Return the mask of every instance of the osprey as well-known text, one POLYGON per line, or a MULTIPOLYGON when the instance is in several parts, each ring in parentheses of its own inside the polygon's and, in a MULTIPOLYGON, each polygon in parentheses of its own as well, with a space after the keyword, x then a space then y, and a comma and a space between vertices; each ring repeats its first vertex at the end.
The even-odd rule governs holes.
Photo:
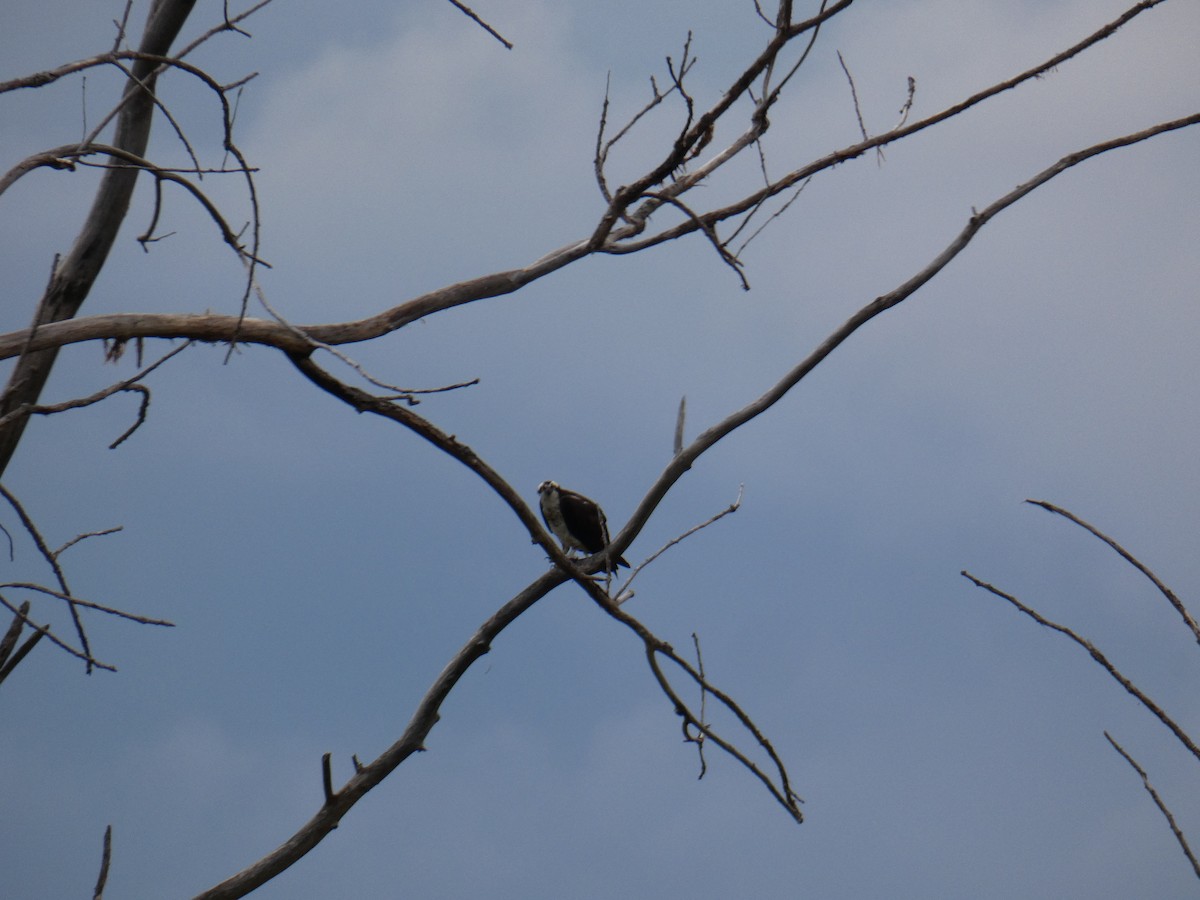
MULTIPOLYGON (((538 488, 541 513, 549 529, 561 542, 565 551, 575 549, 588 554, 595 554, 605 549, 610 542, 605 515, 596 502, 578 493, 561 488, 555 481, 543 481, 538 488)), ((608 562, 608 571, 613 571, 619 566, 630 566, 623 557, 608 562)))

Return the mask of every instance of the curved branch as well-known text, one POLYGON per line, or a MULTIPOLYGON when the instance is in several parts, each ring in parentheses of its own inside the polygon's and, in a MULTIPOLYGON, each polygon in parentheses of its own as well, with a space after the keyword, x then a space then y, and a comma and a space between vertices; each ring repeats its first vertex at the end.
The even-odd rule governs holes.
MULTIPOLYGON (((47 405, 28 405, 19 407, 0 418, 0 427, 4 426, 12 419, 20 416, 43 415, 50 415, 74 409, 83 408, 102 401, 122 391, 138 391, 148 398, 148 389, 139 384, 141 380, 191 345, 190 341, 173 349, 150 365, 142 369, 129 378, 116 383, 87 396, 47 405)), ((117 443, 121 442, 132 433, 132 429, 128 433, 120 438, 117 443)))
MULTIPOLYGON (((590 239, 566 245, 526 267, 488 275, 433 291, 359 321, 301 327, 319 342, 330 345, 372 340, 426 316, 474 301, 507 294, 594 252, 633 252, 711 226, 717 222, 745 212, 816 173, 945 120, 1027 80, 1035 78, 1109 36, 1133 18, 1165 0, 1144 0, 1077 44, 1033 68, 978 93, 930 117, 832 153, 769 184, 734 204, 689 218, 674 227, 638 242, 626 240, 641 230, 651 209, 645 206, 634 216, 641 219, 610 235, 613 225, 631 203, 657 182, 669 177, 708 130, 771 64, 787 41, 814 29, 849 6, 852 0, 843 0, 804 22, 789 26, 785 17, 767 48, 709 111, 699 117, 668 157, 632 185, 619 189, 590 239)), ((240 341, 266 344, 290 353, 303 352, 303 343, 290 327, 244 317, 244 307, 240 316, 115 316, 81 321, 78 328, 59 327, 42 319, 32 328, 0 337, 0 359, 12 357, 26 350, 43 350, 97 338, 188 337, 203 341, 240 341)), ((670 187, 669 196, 677 196, 760 135, 757 125, 715 160, 670 187)), ((1164 126, 1162 130, 1196 123, 1194 117, 1164 126)), ((664 188, 664 197, 646 199, 647 204, 662 205, 668 192, 664 188)), ((57 157, 43 158, 36 164, 55 165, 57 157)), ((138 62, 149 66, 151 53, 138 62)), ((154 56, 161 65, 166 57, 154 56)))
POLYGON ((1198 878, 1200 878, 1200 862, 1191 849, 1184 834, 1177 824, 1174 816, 1151 783, 1146 772, 1128 752, 1105 730, 1104 735, 1114 749, 1134 770, 1140 776, 1144 788, 1149 794, 1163 816, 1198 878))
MULTIPOLYGON (((136 338, 189 338, 203 342, 236 341, 273 347, 289 354, 304 353, 313 348, 304 335, 321 344, 336 345, 368 341, 390 333, 427 316, 476 301, 507 295, 594 252, 583 240, 563 246, 527 266, 473 278, 429 292, 367 318, 345 322, 295 326, 251 317, 204 314, 117 314, 50 323, 0 335, 0 359, 15 357, 23 352, 55 348, 74 343, 104 339, 126 340, 136 338)), ((862 310, 828 340, 837 341, 821 355, 827 355, 847 334, 865 321, 904 299, 959 253, 988 219, 1062 172, 1095 155, 1149 139, 1154 136, 1200 123, 1198 112, 1070 154, 974 216, 959 237, 924 272, 862 310)), ((604 248, 601 252, 629 253, 669 240, 744 211, 767 197, 759 191, 753 203, 748 200, 685 220, 681 225, 638 243, 604 248)), ((869 147, 860 143, 797 171, 807 177, 817 170, 864 153, 869 147)))
POLYGON ((959 573, 978 587, 1003 599, 1044 627, 1062 634, 1082 648, 1116 681, 1172 732, 1180 743, 1200 761, 1200 747, 1171 717, 1134 683, 1116 668, 1096 646, 1069 628, 1046 618, 1013 596, 981 580, 965 570, 959 573))
POLYGON ((304 335, 321 344, 336 345, 368 341, 388 334, 429 315, 479 300, 507 295, 591 253, 581 241, 558 249, 525 267, 482 276, 434 290, 372 316, 350 322, 296 326, 251 317, 199 314, 121 314, 82 318, 46 324, 0 336, 0 359, 12 358, 25 351, 64 346, 68 344, 101 339, 166 338, 190 338, 203 342, 237 341, 273 347, 287 353, 302 354, 314 348, 304 335))
POLYGON ((982 210, 974 212, 963 229, 938 256, 904 283, 861 308, 764 394, 706 430, 672 459, 636 509, 627 524, 612 540, 610 551, 615 556, 623 553, 640 531, 670 488, 693 464, 701 455, 722 439, 774 405, 856 331, 875 317, 900 304, 939 273, 965 248, 988 221, 1038 188, 1079 163, 1108 151, 1138 143, 1163 133, 1200 123, 1200 112, 1190 116, 1164 123, 1069 154, 982 210))
POLYGON ((1146 566, 1113 539, 1067 510, 1046 501, 1027 499, 1026 502, 1063 517, 1081 527, 1106 544, 1127 562, 1144 575, 1167 600, 1179 614, 1196 639, 1200 644, 1200 626, 1187 609, 1181 599, 1146 566))

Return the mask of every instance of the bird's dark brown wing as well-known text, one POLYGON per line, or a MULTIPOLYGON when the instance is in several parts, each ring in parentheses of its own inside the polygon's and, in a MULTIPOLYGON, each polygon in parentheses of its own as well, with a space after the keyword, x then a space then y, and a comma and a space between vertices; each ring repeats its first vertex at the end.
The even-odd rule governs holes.
MULTIPOLYGON (((585 552, 593 554, 603 550, 609 542, 609 537, 605 515, 597 503, 589 498, 575 492, 560 488, 560 509, 566 527, 583 546, 585 552)), ((630 565, 623 558, 619 558, 611 562, 612 567, 630 565)))
POLYGON ((590 554, 602 550, 607 543, 607 531, 605 517, 599 506, 592 500, 576 492, 560 489, 560 508, 564 523, 573 536, 579 541, 585 551, 590 554))

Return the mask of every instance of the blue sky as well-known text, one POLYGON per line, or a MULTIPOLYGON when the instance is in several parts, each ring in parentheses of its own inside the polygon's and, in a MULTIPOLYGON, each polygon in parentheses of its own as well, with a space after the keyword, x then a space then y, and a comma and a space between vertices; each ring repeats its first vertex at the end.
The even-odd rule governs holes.
MULTIPOLYGON (((797 827, 742 769, 711 752, 704 780, 633 638, 568 586, 547 597, 506 632, 452 694, 422 753, 359 804, 330 838, 258 897, 365 897, 1173 897, 1194 894, 1195 878, 1136 776, 1102 739, 1107 728, 1142 764, 1197 844, 1196 762, 1084 654, 961 579, 967 568, 1091 638, 1194 735, 1200 728, 1195 645, 1153 588, 1082 530, 1020 502, 1034 496, 1065 506, 1122 541, 1186 599, 1200 582, 1197 384, 1197 135, 1194 128, 1088 161, 998 216, 960 257, 908 302, 862 329, 776 407, 717 447, 680 481, 626 555, 638 562, 745 491, 743 508, 643 571, 628 610, 681 649, 701 635, 707 673, 753 714, 788 764, 809 820, 797 827)), ((477 478, 397 426, 355 415, 305 384, 277 353, 197 346, 155 376, 149 422, 116 452, 104 448, 133 421, 130 397, 33 423, 5 479, 57 546, 79 532, 123 524, 122 533, 80 543, 62 558, 79 595, 178 623, 170 632, 89 618, 94 653, 120 671, 87 676, 72 658, 43 645, 2 686, 0 864, 7 897, 85 896, 94 882, 105 824, 115 828, 111 897, 191 896, 283 842, 321 803, 320 754, 331 751, 339 779, 396 740, 420 695, 483 619, 545 569, 544 555, 477 478)), ((1082 58, 945 126, 823 174, 747 252, 749 294, 702 240, 687 240, 636 256, 587 260, 510 296, 439 314, 352 353, 386 381, 428 387, 480 377, 478 387, 426 399, 418 411, 471 445, 533 502, 546 477, 599 499, 618 528, 669 459, 676 404, 687 394, 690 436, 759 395, 855 310, 924 267, 980 208, 1074 149, 1195 111, 1200 11, 1170 0, 1082 58)), ((692 28, 697 99, 712 100, 763 38, 751 3, 496 3, 475 8, 516 44, 510 53, 445 3, 277 3, 196 58, 225 81, 257 70, 238 111, 240 145, 260 171, 267 297, 297 323, 356 319, 443 284, 531 261, 590 232, 602 207, 590 172, 597 116, 610 71, 614 117, 636 110, 692 28)), ((1121 13, 1121 2, 912 2, 857 4, 827 30, 772 123, 767 159, 777 173, 856 140, 857 126, 837 50, 851 67, 869 130, 893 126, 911 74, 919 116, 1048 57, 1121 13)), ((175 194, 164 227, 178 232, 145 255, 134 240, 148 218, 150 193, 140 188, 128 225, 84 312, 236 310, 241 272, 208 223, 175 194)), ((24 328, 55 253, 67 250, 91 195, 92 174, 37 172, 1 198, 2 330, 24 328)), ((16 2, 0 13, 1 79, 107 49, 122 3, 16 2)), ((79 81, 0 97, 2 165, 80 136, 79 81)), ((45 399, 76 397, 135 371, 85 344, 65 351, 45 399)), ((176 78, 162 87, 208 162, 221 161, 207 97, 176 78)), ((629 178, 659 153, 673 112, 631 142, 614 171, 629 178)), ((47 579, 29 543, 18 538, 10 581, 47 579)), ((105 110, 117 83, 97 73, 86 83, 89 123, 105 110)), ((236 220, 246 216, 236 182, 206 179, 236 220)), ((220 3, 199 2, 191 33, 218 20, 220 3)), ((153 139, 159 159, 184 159, 161 126, 153 139)), ((69 634, 61 609, 39 600, 35 612, 69 634)), ((708 189, 718 199, 746 183, 750 170, 708 189)))

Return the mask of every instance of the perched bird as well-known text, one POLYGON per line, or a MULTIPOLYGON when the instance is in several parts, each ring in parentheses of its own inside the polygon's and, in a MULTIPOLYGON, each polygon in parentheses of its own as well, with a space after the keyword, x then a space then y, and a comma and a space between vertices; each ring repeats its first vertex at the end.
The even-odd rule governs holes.
MULTIPOLYGON (((538 488, 541 513, 549 529, 561 542, 565 551, 575 549, 590 555, 604 550, 610 542, 605 515, 596 502, 578 493, 561 488, 555 481, 543 481, 538 488)), ((619 566, 630 566, 624 558, 619 557, 608 563, 608 570, 613 571, 619 566)))

